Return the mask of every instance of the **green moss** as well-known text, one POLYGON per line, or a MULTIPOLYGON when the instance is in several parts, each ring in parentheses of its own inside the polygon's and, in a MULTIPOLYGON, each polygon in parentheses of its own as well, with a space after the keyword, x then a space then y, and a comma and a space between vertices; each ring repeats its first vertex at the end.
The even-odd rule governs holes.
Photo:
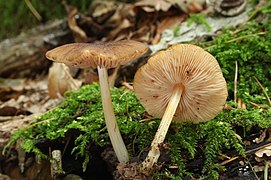
MULTIPOLYGON (((102 146, 109 144, 108 134, 105 125, 99 88, 97 84, 84 86, 78 91, 70 92, 66 93, 66 99, 60 106, 45 114, 37 118, 36 122, 33 122, 33 125, 24 130, 19 130, 12 138, 8 146, 20 138, 24 139, 23 144, 23 148, 28 152, 34 152, 43 157, 47 156, 40 152, 34 144, 37 140, 45 138, 45 139, 52 140, 65 137, 66 133, 70 130, 77 130, 82 133, 75 140, 75 146, 72 152, 77 156, 82 156, 88 158, 88 146, 91 140, 97 145, 102 146)), ((131 92, 125 92, 124 89, 112 89, 112 94, 113 104, 115 108, 116 116, 120 125, 120 130, 125 134, 130 134, 134 136, 134 133, 139 131, 141 127, 139 122, 142 118, 144 110, 142 106, 139 104, 134 95, 131 95, 131 92)))
POLYGON ((238 64, 238 87, 237 96, 245 99, 247 94, 258 94, 262 91, 261 89, 253 77, 255 76, 262 84, 266 88, 267 92, 271 87, 269 80, 271 77, 271 69, 266 67, 271 67, 271 42, 269 37, 271 32, 270 30, 266 30, 264 35, 259 33, 263 30, 259 24, 252 23, 248 23, 251 27, 248 29, 244 30, 236 35, 231 35, 229 30, 215 40, 215 46, 209 50, 218 60, 225 75, 228 85, 229 92, 232 98, 234 78, 235 74, 235 62, 239 63, 238 64), (233 39, 251 35, 251 34, 256 35, 246 38, 242 39, 236 43, 236 41, 228 42, 233 39))
MULTIPOLYGON (((243 99, 247 99, 249 102, 249 96, 263 94, 261 89, 255 80, 254 76, 261 82, 268 94, 270 92, 271 86, 270 82, 271 76, 271 55, 271 19, 267 18, 259 20, 256 18, 252 19, 237 29, 225 29, 222 34, 217 37, 213 41, 206 43, 202 43, 201 46, 205 47, 208 51, 216 57, 221 67, 228 84, 230 99, 233 99, 233 91, 235 71, 235 63, 238 62, 238 79, 237 96, 243 99)), ((265 13, 266 18, 270 16, 271 4, 269 0, 263 7, 252 12, 254 14, 265 13)))
POLYGON ((204 25, 205 28, 209 31, 213 30, 212 29, 211 27, 206 20, 207 15, 205 14, 190 14, 189 19, 188 17, 187 22, 188 26, 192 25, 192 23, 200 24, 204 25))
MULTIPOLYGON (((157 178, 169 178, 176 179, 181 178, 186 175, 193 176, 191 169, 187 169, 186 164, 195 159, 197 159, 200 153, 205 157, 202 166, 202 174, 208 177, 217 178, 219 170, 224 168, 216 164, 218 156, 227 149, 235 149, 239 154, 243 154, 244 148, 241 141, 235 133, 235 127, 243 127, 245 132, 249 132, 252 127, 257 126, 262 128, 271 127, 271 122, 267 121, 271 116, 271 109, 264 110, 251 108, 247 110, 237 109, 221 113, 213 120, 206 123, 195 124, 191 123, 173 123, 169 131, 165 142, 170 144, 169 155, 171 159, 170 165, 177 165, 179 169, 172 171, 167 165, 161 173, 157 174, 157 178)), ((35 153, 43 158, 49 158, 48 154, 44 153, 35 145, 38 140, 43 139, 54 140, 65 137, 70 130, 76 130, 80 131, 74 142, 75 145, 71 154, 77 157, 84 157, 85 161, 82 165, 85 170, 92 156, 89 152, 90 141, 101 147, 110 144, 104 120, 99 88, 97 84, 83 86, 80 90, 66 93, 66 98, 64 102, 51 111, 46 113, 38 118, 29 128, 19 130, 14 134, 7 147, 19 139, 23 140, 22 147, 29 153, 35 153)), ((138 156, 146 148, 150 146, 152 139, 159 124, 159 119, 155 119, 145 122, 139 122, 145 118, 144 109, 140 104, 132 92, 128 92, 123 89, 112 88, 111 92, 117 120, 131 156, 138 156)), ((239 136, 245 137, 243 134, 239 136)))

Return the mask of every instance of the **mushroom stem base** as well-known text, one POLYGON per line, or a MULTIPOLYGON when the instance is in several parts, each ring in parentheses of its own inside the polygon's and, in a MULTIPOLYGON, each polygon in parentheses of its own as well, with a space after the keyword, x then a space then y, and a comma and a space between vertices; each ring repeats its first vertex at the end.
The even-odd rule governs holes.
POLYGON ((98 67, 99 81, 103 107, 104 114, 106 125, 108 132, 113 148, 120 163, 123 163, 128 162, 129 159, 128 152, 121 136, 118 126, 113 109, 113 107, 109 89, 109 85, 107 69, 104 67, 98 67))
POLYGON ((142 165, 143 165, 143 169, 146 170, 151 169, 156 162, 157 162, 160 155, 159 145, 163 142, 165 138, 170 125, 177 108, 182 95, 183 90, 182 86, 176 86, 171 96, 165 112, 163 116, 157 131, 151 145, 151 149, 148 154, 142 165))

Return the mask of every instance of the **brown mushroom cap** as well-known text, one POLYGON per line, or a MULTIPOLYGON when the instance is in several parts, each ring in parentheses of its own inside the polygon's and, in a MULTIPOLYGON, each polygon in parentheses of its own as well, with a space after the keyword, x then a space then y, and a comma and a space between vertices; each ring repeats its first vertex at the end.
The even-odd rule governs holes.
POLYGON ((100 67, 113 68, 117 66, 125 64, 139 57, 148 51, 148 46, 143 43, 132 40, 123 40, 121 41, 104 43, 106 42, 100 42, 89 44, 91 43, 77 43, 67 44, 53 49, 47 52, 46 55, 47 58, 53 61, 62 63, 79 68, 88 68, 92 67, 94 68, 98 66, 100 67))
POLYGON ((213 56, 198 46, 186 44, 177 44, 170 47, 169 49, 159 52, 150 58, 147 63, 138 70, 135 76, 134 83, 134 87, 136 95, 149 114, 158 117, 162 117, 168 104, 170 97, 175 86, 182 86, 182 95, 173 119, 175 121, 181 121, 202 122, 214 118, 222 109, 227 97, 227 86, 219 65, 213 56))

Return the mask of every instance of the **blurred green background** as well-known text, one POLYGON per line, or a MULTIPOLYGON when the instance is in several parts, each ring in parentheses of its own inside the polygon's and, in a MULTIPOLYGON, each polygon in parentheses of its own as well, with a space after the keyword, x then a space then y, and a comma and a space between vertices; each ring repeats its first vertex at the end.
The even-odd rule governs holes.
MULTIPOLYGON (((51 1, 43 0, 0 0, 0 18, 1 22, 0 29, 0 40, 18 35, 21 32, 25 30, 46 22, 54 19, 63 18, 66 16, 66 12, 61 0, 49 0, 51 1), (41 18, 40 20, 31 12, 31 8, 29 8, 28 4, 32 5, 35 10, 40 14, 41 18)), ((67 3, 76 6, 81 13, 87 11, 90 4, 92 0, 66 0, 67 3)))

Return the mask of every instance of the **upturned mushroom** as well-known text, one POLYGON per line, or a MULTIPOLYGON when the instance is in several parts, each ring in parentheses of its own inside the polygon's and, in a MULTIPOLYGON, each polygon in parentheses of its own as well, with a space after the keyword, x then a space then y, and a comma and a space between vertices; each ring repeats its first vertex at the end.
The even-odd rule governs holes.
POLYGON ((152 140, 151 148, 143 164, 143 168, 148 169, 152 168, 153 164, 156 163, 160 155, 159 144, 163 143, 172 120, 182 122, 193 122, 195 123, 207 121, 215 117, 222 109, 227 97, 227 86, 219 65, 215 58, 210 54, 198 46, 186 44, 176 44, 165 50, 159 52, 150 58, 147 63, 144 65, 136 72, 134 82, 134 89, 136 95, 148 113, 156 117, 162 118, 160 124, 153 141, 152 140))
POLYGON ((99 79, 101 95, 106 125, 113 148, 120 163, 126 163, 129 159, 128 152, 126 148, 120 133, 113 109, 112 102, 109 89, 107 69, 116 67, 127 63, 141 56, 148 51, 148 46, 143 43, 131 40, 124 40, 122 41, 105 43, 101 42, 95 43, 74 43, 61 46, 47 52, 46 57, 50 60, 57 62, 62 63, 79 68, 96 68, 97 66, 99 79))

